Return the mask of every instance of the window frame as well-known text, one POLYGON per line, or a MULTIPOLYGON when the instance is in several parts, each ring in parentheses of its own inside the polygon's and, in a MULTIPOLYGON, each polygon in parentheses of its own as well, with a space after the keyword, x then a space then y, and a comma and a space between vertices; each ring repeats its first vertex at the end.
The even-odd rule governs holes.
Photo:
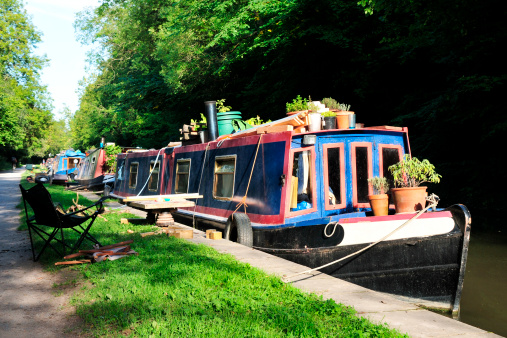
POLYGON ((175 176, 175 186, 174 184, 175 189, 174 190, 175 194, 183 194, 188 193, 190 179, 191 165, 191 159, 189 158, 181 158, 176 161, 175 176), (179 172, 178 174, 179 163, 184 163, 182 162, 187 162, 189 163, 188 170, 187 188, 185 192, 177 192, 177 190, 179 179, 179 172))
POLYGON ((317 211, 317 207, 316 168, 315 161, 316 163, 316 157, 315 146, 309 146, 298 148, 290 149, 289 155, 288 182, 287 186, 286 203, 286 213, 287 217, 293 217, 312 213, 317 211), (296 211, 291 211, 290 205, 292 193, 291 189, 292 185, 292 174, 293 170, 294 156, 296 152, 302 152, 305 151, 310 151, 312 159, 310 162, 311 173, 314 175, 310 175, 312 196, 312 208, 296 211))
POLYGON ((150 172, 153 170, 151 166, 152 166, 153 163, 154 167, 157 166, 158 166, 157 177, 157 181, 156 188, 154 189, 150 189, 150 185, 151 186, 155 171, 151 174, 148 183, 148 190, 151 191, 158 191, 160 180, 160 171, 161 163, 162 162, 153 160, 154 161, 150 161, 150 172))
POLYGON ((212 195, 214 199, 218 200, 229 201, 233 200, 235 191, 235 181, 237 165, 237 155, 235 154, 233 155, 228 155, 216 156, 215 159, 214 163, 213 184, 213 188, 212 195), (232 186, 232 196, 230 197, 226 197, 216 196, 217 182, 217 174, 218 174, 222 175, 227 173, 218 173, 216 172, 217 168, 217 160, 226 160, 228 159, 234 159, 234 172, 232 173, 233 177, 232 186))
POLYGON ((379 176, 381 177, 385 177, 383 169, 383 149, 398 149, 399 159, 401 161, 403 157, 403 148, 401 145, 389 144, 379 144, 378 146, 379 152, 378 150, 379 158, 379 176))
POLYGON ((128 185, 130 189, 135 189, 137 186, 139 170, 139 162, 131 162, 129 168, 129 176, 128 185), (132 172, 132 168, 135 164, 136 168, 136 181, 134 185, 131 184, 132 172))
POLYGON ((341 209, 346 207, 346 196, 345 163, 345 143, 332 143, 330 144, 323 144, 323 154, 324 152, 323 161, 324 186, 325 210, 332 210, 341 209), (340 150, 340 186, 341 202, 340 204, 332 205, 329 202, 329 184, 328 161, 328 149, 333 149, 338 147, 340 150))
MULTIPOLYGON (((358 202, 357 189, 357 179, 356 156, 356 148, 367 147, 367 151, 368 179, 373 177, 372 149, 373 147, 372 142, 351 142, 351 156, 352 186, 353 190, 352 197, 352 204, 354 208, 370 208, 370 202, 358 202)), ((371 195, 373 194, 373 190, 370 184, 368 184, 368 194, 371 195)))

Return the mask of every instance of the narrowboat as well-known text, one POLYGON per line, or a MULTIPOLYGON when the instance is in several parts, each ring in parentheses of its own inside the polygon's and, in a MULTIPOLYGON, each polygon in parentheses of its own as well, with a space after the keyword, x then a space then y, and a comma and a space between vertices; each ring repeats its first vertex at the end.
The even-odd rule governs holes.
MULTIPOLYGON (((367 196, 373 192, 367 178, 375 176, 391 177, 387 167, 400 161, 410 150, 407 128, 386 126, 310 131, 304 128, 269 128, 270 124, 220 138, 209 134, 209 142, 118 155, 114 190, 111 195, 120 199, 128 196, 197 193, 204 198, 195 200, 197 206, 190 208, 181 208, 173 214, 175 219, 202 229, 213 227, 223 229, 225 238, 312 268, 321 266, 352 254, 378 241, 411 219, 416 214, 395 214, 392 206, 388 216, 373 216, 367 196)), ((336 277, 378 291, 388 293, 428 307, 451 310, 454 316, 458 316, 466 263, 471 219, 469 212, 464 205, 457 204, 444 208, 431 208, 389 237, 365 251, 319 270, 336 277)), ((213 109, 208 107, 208 124, 213 123, 213 109)), ((298 116, 280 120, 294 121, 298 116)))
POLYGON ((79 150, 75 151, 73 149, 69 149, 65 151, 55 156, 55 157, 50 168, 50 178, 53 183, 58 183, 62 184, 69 179, 72 180, 76 175, 79 164, 85 157, 86 155, 79 150))
POLYGON ((77 186, 72 187, 72 189, 89 189, 91 190, 103 188, 105 183, 111 180, 115 175, 108 173, 108 169, 106 163, 106 151, 101 147, 99 148, 91 149, 86 152, 86 156, 79 166, 75 180, 77 182, 77 186))

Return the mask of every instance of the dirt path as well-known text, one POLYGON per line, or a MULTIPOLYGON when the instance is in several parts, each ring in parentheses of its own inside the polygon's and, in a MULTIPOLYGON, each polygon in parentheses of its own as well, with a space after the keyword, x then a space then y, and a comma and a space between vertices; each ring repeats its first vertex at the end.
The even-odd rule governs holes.
POLYGON ((0 338, 15 337, 15 338, 32 337, 74 337, 78 334, 74 330, 80 323, 74 314, 75 310, 68 303, 72 287, 67 289, 63 286, 54 288, 54 285, 67 285, 66 281, 72 280, 72 276, 61 273, 50 273, 43 271, 41 265, 32 261, 28 231, 17 231, 19 224, 19 209, 15 208, 21 199, 20 189, 18 185, 23 169, 18 169, 13 172, 0 172, 0 338))

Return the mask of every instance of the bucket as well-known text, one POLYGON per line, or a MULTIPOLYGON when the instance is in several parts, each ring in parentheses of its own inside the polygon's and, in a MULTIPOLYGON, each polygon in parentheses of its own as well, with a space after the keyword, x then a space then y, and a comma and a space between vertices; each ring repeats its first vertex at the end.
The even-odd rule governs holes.
POLYGON ((232 125, 232 120, 239 119, 241 119, 241 112, 237 111, 230 111, 228 112, 221 112, 217 113, 217 117, 218 129, 219 136, 231 134, 234 130, 233 126, 232 125))
POLYGON ((321 114, 319 113, 310 113, 309 116, 310 120, 309 131, 312 132, 321 130, 321 114))

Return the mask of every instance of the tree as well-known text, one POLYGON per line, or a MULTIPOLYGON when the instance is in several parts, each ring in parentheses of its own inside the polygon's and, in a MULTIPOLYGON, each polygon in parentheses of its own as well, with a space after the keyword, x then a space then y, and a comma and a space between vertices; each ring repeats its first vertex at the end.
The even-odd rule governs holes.
POLYGON ((38 57, 33 54, 33 49, 40 40, 40 35, 29 20, 21 2, 17 0, 0 0, 0 128, 0 144, 2 148, 0 152, 5 155, 17 151, 22 155, 34 156, 40 149, 44 131, 52 119, 49 100, 47 96, 46 88, 39 83, 39 72, 45 63, 45 58, 38 57))

